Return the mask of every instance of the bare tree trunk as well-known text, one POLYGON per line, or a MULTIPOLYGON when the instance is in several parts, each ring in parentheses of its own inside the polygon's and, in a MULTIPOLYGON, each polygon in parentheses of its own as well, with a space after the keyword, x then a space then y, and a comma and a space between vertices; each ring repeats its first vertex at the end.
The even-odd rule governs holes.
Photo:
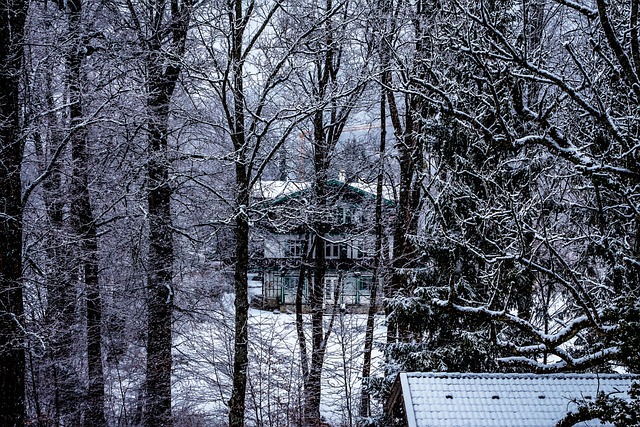
POLYGON ((148 313, 147 326, 147 367, 145 424, 150 427, 161 426, 169 427, 173 425, 171 410, 172 325, 172 313, 174 292, 173 285, 173 269, 174 257, 172 227, 171 200, 172 192, 169 180, 170 162, 168 158, 168 123, 170 102, 180 70, 179 65, 169 66, 166 72, 162 70, 163 62, 159 36, 157 33, 152 41, 148 61, 148 97, 147 104, 149 117, 148 124, 148 191, 147 196, 149 219, 149 246, 147 284, 148 289, 147 304, 148 313))
POLYGON ((317 49, 322 53, 314 62, 314 102, 321 106, 314 111, 312 120, 313 132, 313 157, 315 173, 314 182, 316 208, 320 215, 313 223, 315 234, 315 252, 314 275, 309 295, 312 329, 312 344, 311 363, 303 394, 304 396, 302 426, 317 426, 321 424, 320 409, 321 391, 321 379, 327 343, 330 336, 336 309, 325 332, 323 321, 324 314, 323 303, 325 288, 325 275, 327 267, 325 252, 326 238, 331 228, 326 218, 330 215, 328 180, 331 153, 333 152, 355 103, 364 88, 364 84, 357 84, 347 98, 341 99, 336 83, 342 54, 342 45, 335 39, 334 20, 338 10, 346 16, 346 4, 334 5, 332 0, 326 0, 325 5, 323 27, 324 36, 317 49), (345 104, 338 106, 338 98, 345 104))
POLYGON ((148 181, 149 243, 147 285, 148 289, 147 304, 147 368, 145 424, 149 427, 172 425, 171 406, 172 328, 172 308, 174 291, 172 282, 174 256, 171 223, 171 190, 169 182, 169 166, 167 156, 167 135, 169 99, 163 97, 164 86, 155 64, 150 64, 149 77, 150 94, 148 102, 149 112, 149 146, 148 181))
POLYGON ((233 87, 233 107, 232 140, 236 157, 235 165, 236 179, 236 228, 235 232, 236 242, 236 265, 234 278, 235 298, 235 331, 233 377, 233 386, 230 404, 229 423, 230 427, 244 427, 245 402, 247 383, 248 353, 248 280, 247 276, 249 261, 249 229, 248 218, 250 170, 247 166, 247 144, 245 132, 245 117, 244 110, 245 106, 243 76, 243 61, 242 56, 243 36, 246 23, 243 23, 243 9, 241 0, 236 0, 230 18, 230 25, 232 29, 231 60, 233 87))
POLYGON ((87 319, 87 356, 88 378, 88 398, 87 411, 85 417, 85 425, 98 427, 106 425, 104 410, 105 399, 104 390, 104 376, 102 360, 101 329, 102 310, 99 284, 97 234, 93 217, 85 233, 86 239, 84 243, 85 256, 84 267, 87 319))
POLYGON ((229 403, 229 425, 233 427, 244 427, 245 400, 247 387, 248 348, 248 318, 249 314, 247 273, 249 264, 249 209, 251 187, 261 175, 267 163, 286 140, 300 119, 295 119, 284 131, 267 155, 259 160, 256 156, 270 126, 279 120, 263 122, 263 109, 269 102, 269 95, 279 84, 281 70, 285 63, 285 58, 281 59, 267 76, 257 103, 253 112, 245 100, 244 83, 244 62, 254 45, 261 36, 276 13, 282 6, 282 2, 275 2, 270 8, 257 28, 251 27, 252 19, 257 16, 254 2, 249 2, 247 10, 243 10, 242 0, 234 0, 227 3, 228 9, 225 14, 230 33, 228 51, 228 61, 222 73, 219 90, 220 97, 224 109, 234 151, 233 155, 236 178, 235 201, 235 249, 236 261, 234 278, 235 298, 235 332, 233 378, 232 394, 229 403), (244 34, 249 27, 252 31, 244 34))
MULTIPOLYGON (((303 410, 302 425, 306 427, 319 426, 320 420, 321 379, 326 346, 323 321, 324 311, 323 305, 326 267, 325 247, 326 243, 325 237, 329 227, 322 217, 314 221, 313 225, 315 232, 314 240, 315 244, 314 268, 313 280, 310 284, 309 297, 312 330, 311 335, 312 346, 311 361, 303 392, 303 410)), ((335 142, 326 135, 324 123, 324 109, 319 109, 314 113, 313 120, 314 167, 315 171, 314 184, 317 211, 321 213, 326 212, 328 191, 326 187, 329 164, 329 154, 335 142)), ((330 90, 332 81, 335 77, 334 62, 333 30, 331 17, 332 5, 332 0, 326 0, 325 11, 327 18, 325 26, 324 57, 316 62, 316 74, 318 79, 316 83, 315 93, 319 101, 323 102, 326 95, 330 90)))
MULTIPOLYGON (((416 168, 415 162, 417 154, 416 146, 417 142, 413 127, 413 118, 407 117, 406 122, 405 135, 397 146, 400 158, 399 165, 400 173, 399 194, 394 231, 393 248, 393 270, 390 287, 387 297, 398 295, 402 291, 407 292, 405 276, 401 273, 403 269, 410 266, 415 250, 408 237, 414 228, 416 211, 415 209, 416 201, 413 187, 416 168)), ((395 342, 404 338, 404 326, 390 320, 387 335, 387 342, 395 342)), ((408 112, 407 116, 413 113, 408 112)))
MULTIPOLYGON (((383 185, 384 173, 384 156, 386 149, 386 89, 381 86, 380 111, 380 131, 379 162, 376 187, 375 224, 375 245, 373 273, 370 297, 370 303, 368 311, 365 333, 362 377, 363 383, 361 393, 361 397, 359 413, 360 417, 367 417, 371 415, 370 400, 370 395, 364 383, 370 377, 375 325, 375 316, 378 310, 377 292, 381 276, 382 246, 383 233, 382 222, 383 185)), ((386 83, 383 77, 383 85, 386 83)), ((383 73, 388 72, 384 69, 383 73)))
POLYGON ((25 422, 25 362, 23 320, 24 313, 22 279, 22 219, 23 207, 21 189, 21 166, 23 154, 23 144, 20 133, 19 106, 20 76, 23 63, 23 53, 24 28, 28 4, 23 0, 3 0, 0 4, 0 106, 0 425, 11 427, 22 427, 25 422))
MULTIPOLYGON (((384 296, 391 297, 400 293, 403 288, 404 295, 409 292, 405 276, 401 273, 403 268, 414 266, 416 249, 408 237, 417 230, 418 209, 421 203, 421 187, 418 176, 423 168, 423 157, 421 137, 422 119, 427 105, 423 98, 411 93, 405 93, 404 129, 401 123, 400 116, 391 86, 391 75, 386 76, 387 98, 389 103, 390 117, 393 125, 396 138, 396 147, 399 153, 399 167, 400 171, 397 209, 394 228, 393 251, 393 269, 390 286, 384 296)), ((423 56, 428 55, 428 39, 424 32, 423 24, 424 16, 428 15, 430 8, 427 0, 421 0, 416 3, 416 19, 413 20, 417 37, 414 55, 414 69, 412 73, 422 79, 426 73, 422 59, 423 56)), ((392 320, 388 323, 387 336, 387 342, 393 342, 408 339, 405 325, 401 325, 392 320)), ((385 310, 389 315, 389 308, 385 310)))
MULTIPOLYGON (((295 310, 296 328, 300 352, 302 375, 304 384, 306 384, 309 372, 309 364, 306 337, 304 332, 303 311, 303 293, 305 280, 305 276, 307 275, 309 263, 312 257, 315 246, 315 238, 310 250, 308 246, 309 233, 306 233, 302 250, 303 258, 301 259, 300 268, 296 292, 295 310)), ((308 282, 310 287, 312 285, 308 282)))
MULTIPOLYGON (((311 336, 312 343, 311 362, 304 389, 303 426, 307 427, 320 425, 320 419, 321 377, 326 346, 323 321, 324 311, 323 307, 326 265, 325 249, 326 243, 325 237, 329 227, 323 218, 319 218, 313 225, 315 232, 315 248, 313 281, 310 285, 309 298, 312 331, 311 336)), ((314 184, 317 211, 321 213, 326 212, 328 191, 326 187, 329 163, 328 154, 330 147, 326 140, 326 135, 324 125, 324 110, 318 110, 314 115, 313 121, 314 137, 314 165, 315 169, 314 184)), ((325 74, 317 84, 321 91, 326 91, 329 81, 329 73, 326 69, 325 74)), ((326 52, 327 58, 326 63, 331 64, 331 49, 326 52)), ((327 10, 330 10, 331 0, 327 0, 327 10)))
MULTIPOLYGON (((249 258, 248 250, 249 236, 249 227, 246 213, 238 212, 236 218, 236 266, 234 278, 235 298, 235 331, 233 377, 233 389, 230 401, 229 426, 234 427, 240 427, 244 426, 245 401, 247 382, 248 352, 248 300, 247 277, 249 258)), ((246 176, 237 170, 240 165, 236 166, 239 191, 237 200, 240 206, 247 206, 249 198, 246 176), (244 184, 240 182, 244 179, 244 184)))
POLYGON ((318 243, 315 250, 315 264, 313 282, 309 295, 312 331, 312 343, 311 362, 307 379, 305 383, 304 392, 303 426, 316 426, 320 424, 321 375, 324 363, 324 358, 326 346, 324 327, 323 323, 324 313, 323 303, 324 293, 324 281, 326 266, 324 251, 325 242, 320 234, 316 237, 318 243))
MULTIPOLYGON (((53 408, 53 421, 57 426, 62 422, 72 425, 80 425, 81 391, 79 373, 74 364, 77 353, 73 351, 78 338, 74 326, 77 322, 76 313, 76 288, 71 272, 73 257, 65 220, 65 207, 68 201, 68 193, 62 179, 65 173, 62 162, 54 157, 53 152, 62 145, 60 128, 61 124, 55 113, 56 109, 51 86, 51 75, 47 75, 47 90, 44 95, 47 112, 45 119, 45 133, 34 132, 34 146, 40 164, 39 174, 49 174, 42 184, 42 193, 49 231, 46 236, 46 253, 49 263, 43 268, 46 293, 46 309, 44 316, 48 329, 47 337, 49 342, 47 350, 40 360, 46 363, 38 370, 45 376, 38 385, 39 389, 45 384, 51 384, 52 391, 43 394, 52 397, 53 408)), ((29 105, 26 105, 30 121, 33 117, 29 105)), ((31 382, 38 382, 37 374, 31 382)))
MULTIPOLYGON (((139 41, 146 49, 147 120, 148 144, 147 183, 147 196, 149 223, 149 243, 147 285, 147 339, 146 343, 147 359, 146 372, 144 422, 148 427, 171 427, 173 423, 171 410, 172 320, 174 291, 173 284, 173 269, 174 257, 171 208, 172 188, 169 180, 171 165, 169 154, 168 137, 170 105, 181 70, 192 6, 191 0, 171 0, 167 11, 167 3, 158 3, 149 18, 150 36, 139 41)), ((140 35, 144 33, 132 3, 127 3, 140 35)))
POLYGON ((89 155, 87 151, 88 131, 83 123, 84 118, 82 84, 82 69, 84 57, 84 48, 82 22, 82 9, 83 5, 81 0, 71 0, 66 3, 68 14, 69 33, 72 40, 67 59, 67 75, 70 105, 71 150, 73 166, 71 186, 71 220, 78 241, 79 257, 81 261, 77 278, 84 280, 86 299, 87 360, 88 376, 88 399, 84 425, 99 427, 106 425, 104 410, 104 383, 101 341, 101 305, 98 274, 98 247, 96 226, 91 204, 89 189, 89 155))

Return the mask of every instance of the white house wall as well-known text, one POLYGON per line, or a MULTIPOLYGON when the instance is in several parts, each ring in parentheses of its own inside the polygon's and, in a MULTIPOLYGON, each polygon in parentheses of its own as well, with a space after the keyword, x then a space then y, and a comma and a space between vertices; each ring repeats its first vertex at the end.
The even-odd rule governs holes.
MULTIPOLYGON (((346 246, 346 257, 349 259, 356 259, 370 257, 373 255, 374 243, 374 237, 369 235, 344 238, 344 236, 328 236, 327 239, 328 242, 346 246), (363 253, 362 256, 357 255, 359 250, 363 253)), ((288 250, 289 242, 295 240, 302 240, 302 236, 289 234, 274 234, 264 237, 264 258, 269 259, 280 259, 289 257, 288 250)))
POLYGON ((264 257, 269 259, 278 258, 285 258, 285 249, 287 242, 291 239, 295 237, 291 235, 286 235, 274 234, 265 237, 264 242, 264 257))

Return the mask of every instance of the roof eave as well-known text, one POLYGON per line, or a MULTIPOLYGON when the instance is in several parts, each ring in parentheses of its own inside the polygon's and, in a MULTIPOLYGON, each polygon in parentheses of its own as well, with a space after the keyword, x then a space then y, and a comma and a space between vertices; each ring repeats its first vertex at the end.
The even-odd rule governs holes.
POLYGON ((418 427, 416 417, 413 406, 411 393, 409 385, 407 373, 399 373, 404 405, 405 409, 405 413, 408 427, 418 427))

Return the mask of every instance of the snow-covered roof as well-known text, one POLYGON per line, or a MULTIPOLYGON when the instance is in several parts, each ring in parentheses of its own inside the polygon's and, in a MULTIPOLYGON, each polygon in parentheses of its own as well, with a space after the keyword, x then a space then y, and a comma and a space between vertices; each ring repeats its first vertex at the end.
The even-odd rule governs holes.
MULTIPOLYGON (((359 180, 357 181, 351 181, 346 184, 358 190, 376 195, 377 190, 375 182, 371 183, 364 182, 364 181, 359 180)), ((395 200, 395 195, 392 186, 388 184, 384 184, 382 191, 382 197, 387 200, 391 201, 395 200)))
MULTIPOLYGON (((587 402, 596 398, 598 392, 612 393, 619 397, 628 398, 627 391, 634 380, 639 380, 637 376, 609 374, 554 374, 548 375, 526 374, 425 373, 401 373, 399 377, 407 419, 408 427, 463 427, 552 427, 569 412, 577 408, 577 402, 587 402)), ((603 426, 598 419, 578 426, 603 426)))
POLYGON ((311 183, 303 181, 294 181, 262 180, 257 182, 252 191, 252 196, 259 199, 276 199, 311 187, 311 183))
MULTIPOLYGON (((311 188, 313 184, 307 181, 289 181, 267 180, 261 180, 256 183, 252 190, 252 196, 258 200, 276 200, 293 194, 311 188)), ((328 183, 337 186, 343 187, 362 194, 368 194, 372 196, 376 194, 376 183, 366 183, 362 181, 351 181, 346 183, 342 181, 333 179, 328 181, 328 183)), ((390 203, 395 199, 393 188, 389 185, 384 185, 382 197, 390 203)))

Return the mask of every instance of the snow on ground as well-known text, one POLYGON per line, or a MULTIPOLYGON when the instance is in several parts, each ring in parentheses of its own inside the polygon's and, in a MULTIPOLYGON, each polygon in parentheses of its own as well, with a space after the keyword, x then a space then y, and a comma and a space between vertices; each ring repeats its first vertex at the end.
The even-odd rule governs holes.
MULTIPOLYGON (((227 404, 231 389, 234 319, 232 298, 228 296, 210 312, 206 319, 188 324, 177 336, 174 353, 174 400, 177 414, 197 415, 207 425, 223 425, 227 417, 227 404)), ((247 395, 247 411, 248 425, 281 426, 294 425, 302 400, 302 382, 300 366, 300 352, 293 313, 279 313, 251 309, 249 338, 250 354, 247 395)), ((351 425, 350 420, 355 422, 360 392, 360 383, 366 314, 337 314, 328 346, 323 376, 321 410, 324 417, 334 425, 351 425)), ((386 335, 382 315, 376 318, 375 340, 380 343, 386 335)), ((380 353, 374 349, 374 374, 380 365, 380 353)), ((305 314, 307 342, 310 346, 310 318, 305 314)))

